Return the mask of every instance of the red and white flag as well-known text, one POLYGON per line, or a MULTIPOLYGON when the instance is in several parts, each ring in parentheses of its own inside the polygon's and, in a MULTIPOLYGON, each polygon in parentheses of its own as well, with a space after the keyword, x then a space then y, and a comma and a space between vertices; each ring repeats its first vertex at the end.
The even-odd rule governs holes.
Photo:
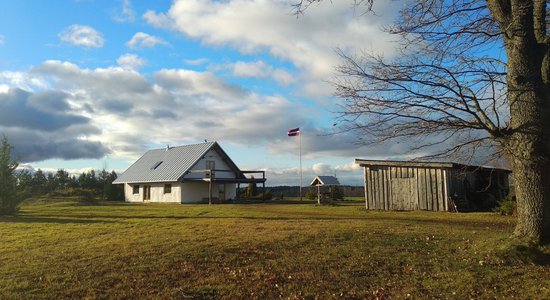
POLYGON ((288 136, 299 136, 300 134, 300 128, 296 128, 294 129, 288 130, 288 136))

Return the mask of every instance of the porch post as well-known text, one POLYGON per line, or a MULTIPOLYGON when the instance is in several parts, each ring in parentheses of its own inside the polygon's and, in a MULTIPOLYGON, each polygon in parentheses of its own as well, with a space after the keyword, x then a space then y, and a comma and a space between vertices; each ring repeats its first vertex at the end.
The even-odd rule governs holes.
POLYGON ((210 170, 209 175, 209 205, 213 204, 212 203, 212 170, 210 170))

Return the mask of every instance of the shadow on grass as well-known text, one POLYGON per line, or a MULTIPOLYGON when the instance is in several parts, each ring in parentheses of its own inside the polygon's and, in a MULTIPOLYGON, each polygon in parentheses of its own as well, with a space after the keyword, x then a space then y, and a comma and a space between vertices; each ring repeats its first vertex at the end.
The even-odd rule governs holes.
MULTIPOLYGON (((398 217, 395 212, 391 213, 379 212, 356 217, 337 215, 319 215, 314 212, 307 213, 301 212, 284 212, 285 216, 281 211, 278 215, 262 215, 258 216, 236 215, 212 215, 207 211, 203 211, 192 215, 166 215, 144 214, 142 215, 102 213, 96 214, 80 213, 70 214, 55 214, 55 218, 48 215, 33 214, 33 216, 23 217, 21 222, 25 222, 24 219, 36 219, 36 222, 51 220, 59 220, 59 223, 97 223, 120 222, 126 220, 196 220, 207 219, 216 220, 248 220, 271 221, 344 221, 364 221, 365 223, 376 222, 388 222, 389 226, 393 221, 395 224, 402 223, 424 225, 438 225, 453 226, 465 228, 479 227, 506 228, 510 228, 514 225, 506 222, 500 222, 465 219, 454 219, 431 218, 424 216, 417 216, 411 215, 407 212, 400 212, 398 217), (106 219, 102 221, 94 221, 94 219, 106 219), (105 221, 111 219, 117 221, 105 221)), ((434 217, 439 217, 438 213, 434 213, 434 217)))
POLYGON ((540 247, 527 245, 510 244, 512 245, 506 245, 496 253, 497 257, 501 259, 504 263, 511 264, 531 264, 545 266, 550 266, 550 248, 549 248, 543 252, 540 247))
POLYGON ((64 216, 54 217, 46 217, 24 216, 16 216, 12 217, 0 217, 0 223, 44 223, 67 224, 81 224, 104 223, 113 223, 116 221, 105 220, 101 221, 99 220, 95 220, 87 218, 75 218, 75 216, 71 216, 66 218, 64 216))

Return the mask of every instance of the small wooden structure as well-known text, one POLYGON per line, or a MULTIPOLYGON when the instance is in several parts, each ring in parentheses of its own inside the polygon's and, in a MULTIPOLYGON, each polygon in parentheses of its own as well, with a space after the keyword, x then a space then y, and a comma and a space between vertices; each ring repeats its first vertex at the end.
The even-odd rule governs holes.
POLYGON ((462 211, 485 210, 496 205, 498 201, 507 195, 509 191, 509 170, 442 162, 390 161, 356 159, 355 162, 364 168, 364 179, 366 208, 373 210, 418 210, 441 211, 462 211))
POLYGON ((340 185, 339 181, 338 180, 335 176, 316 176, 313 180, 310 185, 313 186, 317 186, 317 203, 321 205, 321 187, 324 186, 333 186, 340 185))

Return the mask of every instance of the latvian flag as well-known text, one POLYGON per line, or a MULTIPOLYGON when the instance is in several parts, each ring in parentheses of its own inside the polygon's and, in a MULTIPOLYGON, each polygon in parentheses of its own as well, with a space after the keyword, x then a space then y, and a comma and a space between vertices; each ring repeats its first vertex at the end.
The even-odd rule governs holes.
POLYGON ((294 129, 288 130, 288 136, 299 136, 300 134, 300 128, 296 128, 294 129))

